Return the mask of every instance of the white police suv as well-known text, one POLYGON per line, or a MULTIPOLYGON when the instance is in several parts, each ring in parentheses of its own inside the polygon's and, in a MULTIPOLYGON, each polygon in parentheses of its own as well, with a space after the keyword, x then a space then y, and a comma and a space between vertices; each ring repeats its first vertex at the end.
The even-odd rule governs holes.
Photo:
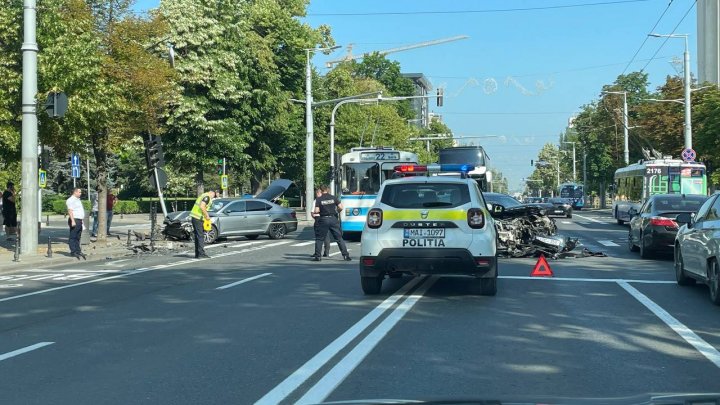
POLYGON ((384 181, 374 205, 368 213, 362 234, 360 265, 361 286, 365 294, 379 294, 385 276, 396 277, 403 274, 420 275, 464 275, 479 279, 480 295, 495 295, 497 290, 496 228, 475 180, 467 177, 467 172, 473 170, 472 165, 401 165, 395 167, 396 175, 405 176, 384 181), (460 173, 453 177, 446 175, 451 173, 460 173))

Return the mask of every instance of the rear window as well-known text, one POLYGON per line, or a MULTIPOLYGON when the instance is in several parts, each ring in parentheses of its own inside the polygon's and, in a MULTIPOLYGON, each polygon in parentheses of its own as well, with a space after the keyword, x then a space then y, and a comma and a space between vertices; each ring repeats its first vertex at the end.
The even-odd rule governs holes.
POLYGON ((470 202, 470 198, 468 186, 464 184, 448 183, 415 183, 413 184, 394 184, 385 186, 381 199, 382 203, 395 208, 450 208, 460 206, 470 202))
POLYGON ((654 202, 654 207, 656 212, 668 212, 672 211, 687 212, 696 212, 707 199, 708 198, 657 198, 654 202))

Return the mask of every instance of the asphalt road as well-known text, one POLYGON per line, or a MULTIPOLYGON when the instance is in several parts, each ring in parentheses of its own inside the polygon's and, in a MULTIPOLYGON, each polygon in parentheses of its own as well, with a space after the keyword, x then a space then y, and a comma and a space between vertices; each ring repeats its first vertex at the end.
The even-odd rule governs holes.
POLYGON ((608 213, 577 211, 572 219, 557 218, 561 234, 580 238, 583 246, 609 256, 550 261, 554 278, 530 278, 535 259, 501 259, 498 296, 482 298, 465 279, 428 277, 385 280, 382 296, 369 298, 362 295, 357 274, 359 243, 349 243, 352 262, 344 262, 334 246, 334 256, 317 264, 308 260, 312 249, 309 228, 281 240, 232 240, 208 249, 213 259, 195 260, 188 254, 127 259, 52 269, 30 268, 18 273, 0 275, 0 391, 3 404, 186 404, 305 403, 375 398, 425 399, 430 398, 615 397, 654 393, 720 392, 720 309, 709 302, 707 286, 680 287, 675 284, 671 257, 643 260, 626 248, 627 227, 616 225, 608 213))

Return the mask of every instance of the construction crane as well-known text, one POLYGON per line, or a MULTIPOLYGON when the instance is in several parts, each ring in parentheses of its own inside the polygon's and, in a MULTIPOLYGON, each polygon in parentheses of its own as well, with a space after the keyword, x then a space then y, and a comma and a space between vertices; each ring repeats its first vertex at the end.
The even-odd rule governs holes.
POLYGON ((363 58, 374 53, 377 53, 383 55, 424 47, 446 43, 470 38, 466 35, 461 35, 452 37, 428 41, 384 50, 364 53, 362 55, 356 56, 352 55, 353 44, 348 44, 347 48, 348 52, 346 56, 340 59, 328 61, 326 63, 326 68, 332 68, 334 64, 357 59, 363 58))

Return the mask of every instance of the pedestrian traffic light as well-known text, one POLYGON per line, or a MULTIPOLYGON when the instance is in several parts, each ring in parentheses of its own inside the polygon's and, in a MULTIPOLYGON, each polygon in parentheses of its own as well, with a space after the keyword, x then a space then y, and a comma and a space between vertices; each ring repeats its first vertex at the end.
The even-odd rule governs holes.
POLYGON ((218 175, 223 175, 223 160, 224 159, 220 158, 217 160, 216 171, 218 175))
POLYGON ((157 136, 151 136, 150 140, 145 141, 146 151, 146 161, 149 169, 153 169, 157 167, 163 167, 165 162, 164 161, 164 155, 163 151, 161 138, 157 136))
POLYGON ((443 98, 444 92, 442 88, 438 88, 437 91, 437 105, 438 107, 442 107, 443 105, 443 98))

